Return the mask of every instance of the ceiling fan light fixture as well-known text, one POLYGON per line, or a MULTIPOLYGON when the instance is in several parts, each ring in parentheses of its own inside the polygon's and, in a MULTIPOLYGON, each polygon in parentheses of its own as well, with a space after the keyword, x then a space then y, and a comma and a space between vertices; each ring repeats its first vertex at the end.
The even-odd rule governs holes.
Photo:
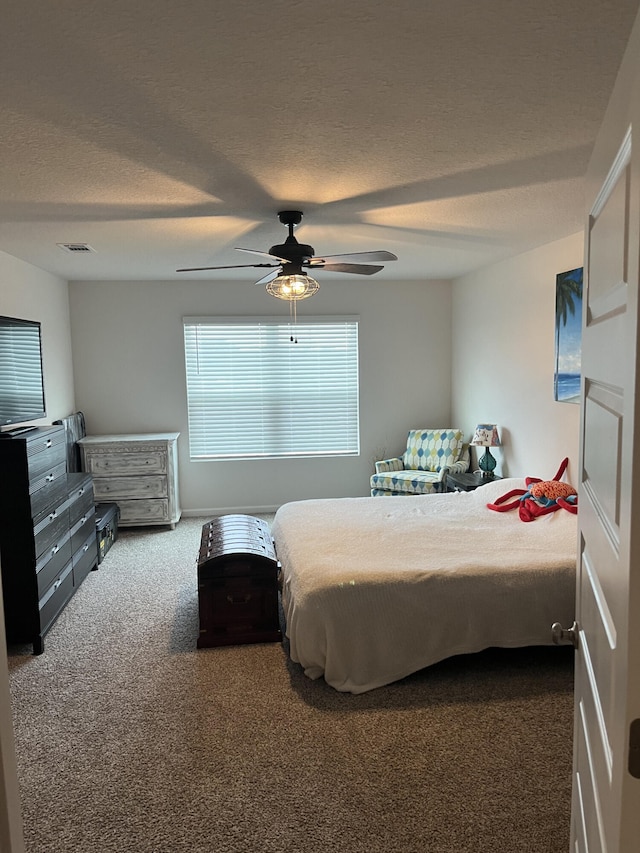
POLYGON ((266 291, 271 295, 275 297, 289 302, 301 300, 314 295, 319 289, 319 284, 316 280, 305 274, 295 274, 293 275, 280 275, 266 284, 266 291))

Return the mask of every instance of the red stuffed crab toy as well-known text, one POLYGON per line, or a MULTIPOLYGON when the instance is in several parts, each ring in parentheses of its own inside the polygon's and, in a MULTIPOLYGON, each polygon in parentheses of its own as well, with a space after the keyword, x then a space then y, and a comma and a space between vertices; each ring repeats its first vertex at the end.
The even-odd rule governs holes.
POLYGON ((527 522, 532 521, 538 517, 562 509, 577 515, 578 507, 578 496, 576 490, 568 484, 559 481, 567 467, 569 459, 565 457, 554 479, 546 481, 531 477, 525 479, 527 489, 514 489, 499 498, 492 504, 487 504, 488 508, 502 513, 518 507, 520 520, 527 522), (509 503, 504 502, 515 496, 521 496, 509 503))

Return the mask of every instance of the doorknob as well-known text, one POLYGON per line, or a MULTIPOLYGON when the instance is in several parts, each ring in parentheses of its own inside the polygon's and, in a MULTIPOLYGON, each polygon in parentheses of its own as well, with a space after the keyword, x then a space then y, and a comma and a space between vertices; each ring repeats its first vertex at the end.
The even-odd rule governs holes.
POLYGON ((552 628, 552 635, 553 643, 559 645, 569 642, 573 645, 574 649, 578 649, 579 645, 579 627, 578 623, 574 621, 572 625, 569 629, 564 629, 559 622, 553 623, 552 628))

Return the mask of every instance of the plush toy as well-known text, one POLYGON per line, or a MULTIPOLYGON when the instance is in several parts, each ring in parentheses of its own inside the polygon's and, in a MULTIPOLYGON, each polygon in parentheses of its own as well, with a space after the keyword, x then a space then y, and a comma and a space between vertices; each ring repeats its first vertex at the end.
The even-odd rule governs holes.
POLYGON ((514 489, 499 498, 492 504, 487 504, 488 508, 496 511, 503 512, 518 508, 520 520, 527 522, 532 521, 538 517, 562 509, 577 515, 578 508, 577 503, 578 498, 576 490, 568 484, 559 481, 567 467, 569 459, 565 458, 553 480, 544 481, 537 478, 527 477, 525 481, 527 489, 514 489), (515 496, 519 496, 515 501, 504 503, 515 496))

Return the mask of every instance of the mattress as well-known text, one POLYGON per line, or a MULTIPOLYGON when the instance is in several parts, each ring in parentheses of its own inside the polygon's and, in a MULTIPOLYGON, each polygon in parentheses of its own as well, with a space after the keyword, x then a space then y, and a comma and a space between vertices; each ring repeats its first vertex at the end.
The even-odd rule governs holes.
POLYGON ((489 483, 473 491, 387 498, 350 498, 297 501, 283 505, 276 513, 272 529, 278 559, 282 568, 282 598, 291 657, 311 679, 322 678, 338 691, 360 693, 388 684, 448 657, 494 647, 516 647, 551 644, 551 624, 556 621, 570 625, 574 620, 577 537, 577 517, 563 510, 524 523, 515 512, 497 513, 485 506, 513 488, 524 488, 524 480, 510 478, 489 483))

